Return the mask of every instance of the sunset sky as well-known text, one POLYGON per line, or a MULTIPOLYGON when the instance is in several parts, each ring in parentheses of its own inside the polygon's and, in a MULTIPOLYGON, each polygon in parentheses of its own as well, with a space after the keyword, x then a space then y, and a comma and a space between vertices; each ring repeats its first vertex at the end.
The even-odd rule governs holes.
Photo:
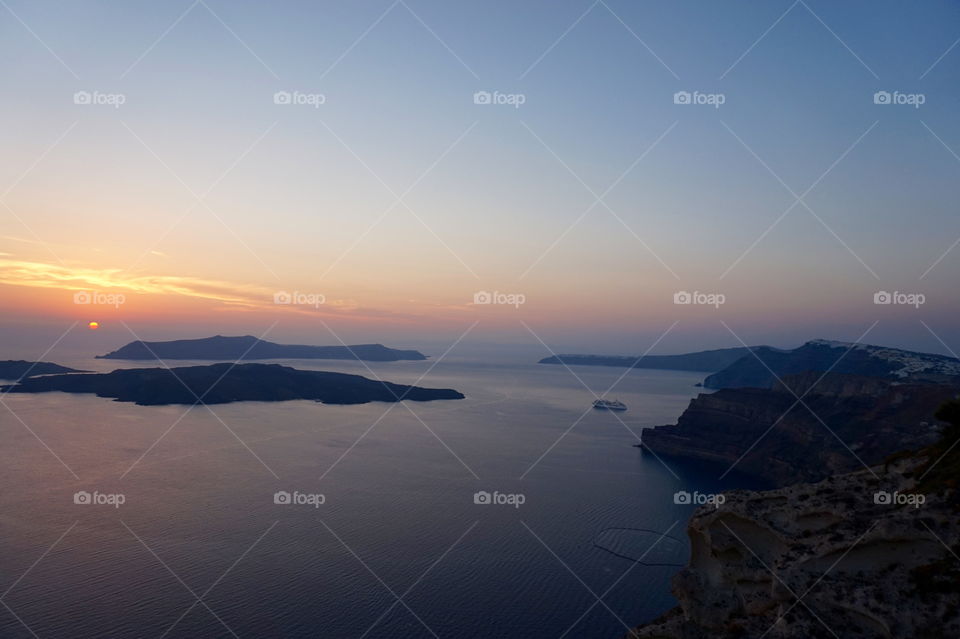
POLYGON ((130 342, 129 326, 145 339, 262 333, 276 322, 269 339, 313 343, 382 342, 396 347, 451 343, 479 320, 469 340, 539 345, 531 330, 558 351, 642 353, 676 322, 655 352, 679 352, 746 342, 793 346, 813 337, 856 340, 875 323, 866 341, 944 353, 960 349, 958 317, 960 138, 960 45, 960 5, 954 2, 691 2, 687 3, 382 0, 366 2, 33 2, 5 0, 0 7, 0 51, 4 58, 3 141, 0 161, 0 291, 5 335, 43 348, 75 322, 100 321, 96 345, 130 342), (679 291, 723 294, 721 307, 674 304, 679 291), (923 294, 922 306, 873 304, 877 291, 923 294), (523 295, 523 305, 473 305, 479 290, 523 295), (519 96, 522 104, 475 104, 475 92, 519 96), (722 96, 722 104, 675 104, 674 93, 722 96), (274 295, 285 292, 323 304, 276 304, 274 295), (874 103, 878 90, 914 103, 892 104, 874 103), (95 304, 75 304, 77 293, 93 293, 95 304))

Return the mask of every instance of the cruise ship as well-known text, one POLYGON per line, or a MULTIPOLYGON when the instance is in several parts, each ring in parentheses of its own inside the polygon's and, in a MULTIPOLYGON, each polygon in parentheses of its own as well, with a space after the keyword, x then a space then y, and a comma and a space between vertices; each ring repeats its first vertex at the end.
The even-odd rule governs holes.
POLYGON ((612 400, 598 399, 593 402, 593 407, 596 409, 619 411, 623 411, 627 410, 627 406, 618 400, 612 400))

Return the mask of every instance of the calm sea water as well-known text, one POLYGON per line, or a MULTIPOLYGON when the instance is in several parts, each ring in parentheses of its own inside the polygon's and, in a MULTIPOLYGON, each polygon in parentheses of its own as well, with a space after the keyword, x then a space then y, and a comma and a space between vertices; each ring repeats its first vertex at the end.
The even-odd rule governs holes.
MULTIPOLYGON (((632 446, 643 427, 673 422, 696 392, 701 373, 630 371, 612 393, 631 407, 620 416, 588 409, 593 398, 564 367, 529 364, 489 364, 452 357, 439 363, 420 385, 457 388, 467 400, 340 407, 309 402, 241 403, 206 408, 142 407, 89 396, 60 394, 8 395, 3 399, 24 423, 5 410, 0 414, 3 448, 0 544, 5 608, 0 608, 0 637, 38 637, 561 637, 616 637, 674 605, 668 582, 677 567, 641 565, 604 550, 639 558, 664 530, 672 532, 645 557, 649 563, 684 564, 688 554, 685 525, 692 508, 673 503, 676 490, 718 490, 715 474, 667 466, 632 446), (73 503, 76 491, 124 496, 122 506, 73 503), (273 503, 276 491, 325 496, 323 505, 273 503), (522 496, 523 505, 473 503, 476 491, 522 496)), ((413 383, 431 362, 370 364, 376 374, 389 381, 413 383)), ((576 373, 598 394, 613 384, 621 370, 577 367, 576 373)), ((369 374, 361 364, 345 362, 289 361, 295 367, 369 374)), ((132 364, 58 357, 60 363, 101 371, 132 364)))

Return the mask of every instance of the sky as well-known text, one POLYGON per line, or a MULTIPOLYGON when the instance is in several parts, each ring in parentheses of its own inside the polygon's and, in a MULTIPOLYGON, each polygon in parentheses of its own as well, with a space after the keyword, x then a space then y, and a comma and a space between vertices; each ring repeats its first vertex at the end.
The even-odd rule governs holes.
POLYGON ((960 351, 958 317, 960 137, 960 2, 851 2, 481 1, 248 2, 219 0, 154 2, 63 2, 4 0, 0 5, 0 53, 4 56, 0 171, 0 322, 7 345, 45 350, 55 339, 101 351, 129 341, 237 333, 314 344, 380 342, 439 353, 452 344, 518 344, 540 352, 665 353, 762 343, 791 348, 811 338, 857 340, 943 353, 960 351))

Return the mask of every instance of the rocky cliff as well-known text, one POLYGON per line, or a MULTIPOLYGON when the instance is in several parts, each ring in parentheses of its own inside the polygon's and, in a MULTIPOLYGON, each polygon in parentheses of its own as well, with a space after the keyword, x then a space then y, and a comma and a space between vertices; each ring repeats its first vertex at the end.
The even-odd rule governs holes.
POLYGON ((723 505, 700 507, 687 525, 692 550, 688 565, 674 577, 672 590, 680 605, 628 635, 633 639, 828 638, 946 639, 960 636, 960 496, 960 402, 946 404, 936 415, 950 424, 936 443, 916 453, 901 453, 872 468, 837 476, 815 484, 805 483, 769 491, 728 491, 723 505))
POLYGON ((876 378, 830 373, 822 378, 817 372, 784 377, 787 387, 723 389, 712 394, 702 394, 693 400, 675 425, 645 429, 642 434, 642 446, 661 456, 677 457, 716 464, 721 472, 731 468, 778 486, 804 481, 817 481, 834 474, 852 471, 865 465, 877 463, 893 452, 930 444, 937 438, 937 430, 930 417, 939 405, 957 395, 958 387, 949 385, 900 383, 876 378), (794 393, 804 399, 800 403, 794 393))

